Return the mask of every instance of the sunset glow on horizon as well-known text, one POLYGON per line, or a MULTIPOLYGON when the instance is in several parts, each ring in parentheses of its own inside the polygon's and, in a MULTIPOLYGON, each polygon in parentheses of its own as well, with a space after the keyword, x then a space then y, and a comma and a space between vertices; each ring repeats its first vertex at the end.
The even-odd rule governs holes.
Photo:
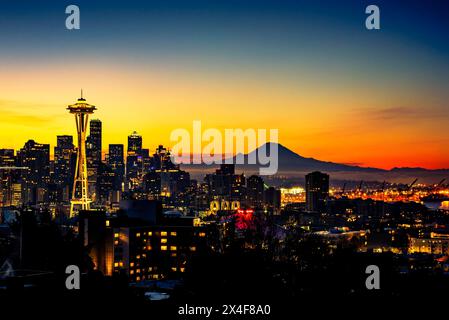
MULTIPOLYGON (((371 34, 362 28, 363 10, 354 2, 354 9, 343 12, 332 10, 333 18, 328 18, 325 12, 316 12, 312 4, 291 11, 268 2, 255 9, 249 4, 229 13, 224 4, 213 6, 204 11, 187 8, 172 16, 161 2, 154 10, 150 7, 140 13, 133 11, 103 10, 100 6, 81 1, 83 24, 79 33, 68 32, 62 28, 64 16, 52 11, 39 18, 47 21, 41 29, 32 29, 33 21, 39 17, 39 10, 27 20, 1 14, 0 38, 5 49, 0 53, 0 102, 1 148, 20 149, 29 138, 55 146, 57 135, 75 135, 75 122, 65 108, 76 101, 82 87, 87 101, 98 108, 92 118, 103 122, 103 148, 105 153, 109 143, 126 143, 127 136, 135 131, 142 135, 144 147, 153 151, 160 143, 171 148, 170 131, 179 128, 191 129, 193 120, 201 120, 205 128, 243 128, 279 129, 279 143, 302 156, 328 161, 389 169, 395 167, 449 168, 449 119, 447 112, 449 97, 449 53, 447 41, 431 32, 444 22, 425 12, 424 17, 434 21, 421 31, 413 26, 406 32, 407 10, 402 10, 404 22, 393 22, 387 12, 384 19, 390 30, 371 34), (313 28, 313 18, 303 19, 306 12, 312 12, 323 19, 319 27, 313 28), (16 26, 20 24, 19 31, 9 33, 5 26, 16 26), (406 33, 415 32, 420 36, 412 42, 406 33), (360 15, 360 21, 348 19, 349 15, 360 15), (236 29, 241 31, 237 36, 229 34, 236 29), (135 18, 147 13, 149 19, 135 18), (94 22, 93 13, 101 15, 94 22)), ((20 4, 31 12, 33 6, 20 4)))

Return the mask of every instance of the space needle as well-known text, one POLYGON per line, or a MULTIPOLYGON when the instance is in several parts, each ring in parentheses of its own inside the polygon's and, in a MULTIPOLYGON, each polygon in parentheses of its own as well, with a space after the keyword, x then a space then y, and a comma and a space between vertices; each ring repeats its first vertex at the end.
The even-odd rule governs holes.
POLYGON ((89 114, 93 114, 96 107, 87 103, 83 97, 83 93, 81 89, 81 96, 76 103, 68 106, 67 108, 71 114, 74 114, 76 123, 78 142, 77 160, 74 178, 70 210, 70 217, 73 217, 78 210, 89 210, 91 201, 88 194, 88 178, 87 171, 86 148, 86 137, 89 114))

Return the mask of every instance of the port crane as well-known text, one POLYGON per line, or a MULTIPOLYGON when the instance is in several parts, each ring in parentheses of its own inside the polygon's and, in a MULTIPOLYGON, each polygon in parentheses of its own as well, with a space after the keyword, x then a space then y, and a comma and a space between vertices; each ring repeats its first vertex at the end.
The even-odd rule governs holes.
POLYGON ((443 184, 446 180, 446 178, 442 179, 434 188, 434 190, 436 190, 443 185, 443 184))
POLYGON ((418 180, 418 178, 416 178, 409 186, 408 184, 406 191, 410 191, 413 186, 415 185, 418 180))

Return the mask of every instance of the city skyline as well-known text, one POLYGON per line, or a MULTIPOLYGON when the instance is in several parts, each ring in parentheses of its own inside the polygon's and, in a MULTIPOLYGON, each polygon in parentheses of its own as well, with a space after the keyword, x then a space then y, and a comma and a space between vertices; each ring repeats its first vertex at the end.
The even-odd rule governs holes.
POLYGON ((64 29, 64 2, 60 8, 45 1, 36 5, 18 1, 13 4, 1 3, 1 22, 0 37, 4 44, 0 64, 2 68, 0 106, 2 114, 0 144, 4 148, 19 149, 28 138, 54 145, 58 134, 74 134, 73 121, 60 110, 77 97, 78 89, 83 87, 90 101, 101 108, 95 116, 104 122, 104 144, 123 143, 131 132, 138 131, 144 138, 146 147, 153 148, 161 143, 170 147, 169 133, 176 128, 190 128, 192 121, 201 119, 208 128, 279 128, 280 142, 302 156, 336 162, 383 168, 404 167, 449 168, 449 150, 440 147, 449 141, 446 112, 448 97, 448 47, 444 32, 447 22, 442 14, 448 5, 434 1, 432 6, 414 1, 389 3, 381 0, 383 28, 372 33, 364 28, 364 4, 352 0, 343 8, 332 2, 320 7, 310 1, 287 1, 281 6, 272 1, 260 1, 257 6, 245 1, 235 3, 194 1, 187 5, 176 1, 167 3, 156 1, 147 4, 139 2, 139 11, 128 5, 81 2, 82 28, 74 33, 64 29))
POLYGON ((99 310, 104 314, 125 311, 130 319, 136 311, 163 319, 207 318, 214 319, 224 317, 278 319, 309 312, 334 317, 336 313, 362 317, 367 310, 404 316, 418 308, 432 318, 447 309, 435 302, 448 296, 449 280, 449 97, 449 1, 433 0, 256 0, 77 0, 39 0, 0 1, 0 299, 9 311, 15 301, 50 314, 62 314, 56 309, 99 310), (406 305, 401 300, 420 302, 406 305))
MULTIPOLYGON (((282 144, 282 142, 273 142, 268 139, 266 143, 258 144, 255 149, 249 149, 249 146, 245 140, 244 153, 245 156, 254 152, 258 152, 259 148, 264 144, 276 144, 288 153, 293 153, 300 158, 311 159, 315 161, 320 162, 338 165, 342 165, 355 168, 369 168, 389 171, 396 168, 402 168, 433 170, 448 170, 449 167, 439 167, 435 168, 429 167, 414 167, 405 165, 405 166, 394 165, 390 167, 378 166, 367 166, 361 163, 355 162, 340 162, 328 161, 328 159, 320 159, 312 156, 308 157, 305 157, 301 154, 296 153, 295 151, 282 144)), ((135 130, 133 130, 119 143, 112 142, 107 144, 103 142, 101 136, 98 143, 103 146, 101 149, 101 161, 107 161, 111 146, 114 148, 116 146, 121 146, 126 150, 127 146, 129 146, 129 137, 136 136, 140 137, 142 147, 151 153, 158 150, 161 146, 165 146, 169 152, 174 142, 168 142, 169 146, 159 143, 150 146, 145 142, 145 137, 135 130)), ((76 136, 76 131, 75 134, 56 134, 54 137, 57 143, 42 142, 30 137, 23 142, 18 148, 2 146, 2 149, 9 149, 16 152, 22 148, 27 142, 32 141, 50 146, 50 160, 55 160, 55 151, 60 137, 70 137, 75 140, 76 136)), ((101 128, 104 124, 101 119, 93 117, 89 122, 87 130, 87 134, 91 134, 90 129, 92 122, 100 124, 100 136, 103 135, 101 128)), ((236 155, 236 153, 230 154, 222 153, 223 160, 236 155)), ((201 147, 204 148, 208 143, 203 141, 201 147)), ((130 150, 124 152, 125 156, 130 150)), ((211 166, 215 166, 218 164, 211 164, 211 166)), ((195 156, 192 152, 190 156, 195 156)), ((200 154, 200 157, 205 156, 200 154)))

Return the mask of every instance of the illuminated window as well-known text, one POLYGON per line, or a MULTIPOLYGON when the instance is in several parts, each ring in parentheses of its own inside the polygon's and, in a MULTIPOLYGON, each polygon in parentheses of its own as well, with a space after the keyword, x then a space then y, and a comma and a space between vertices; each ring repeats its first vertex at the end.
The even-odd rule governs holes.
POLYGON ((119 238, 119 233, 114 233, 114 237, 117 238, 119 238))
POLYGON ((190 249, 192 251, 196 251, 196 246, 191 246, 190 249))
POLYGON ((161 235, 162 237, 166 237, 167 236, 167 232, 165 231, 161 231, 161 235))
POLYGON ((199 237, 205 237, 206 233, 205 235, 205 232, 200 232, 199 235, 199 237))
POLYGON ((172 251, 176 251, 177 249, 177 247, 175 246, 170 246, 170 250, 172 251))
POLYGON ((165 238, 161 238, 161 243, 167 243, 167 239, 165 238))
POLYGON ((118 261, 117 263, 116 261, 114 264, 114 267, 118 267, 119 265, 118 261))
POLYGON ((138 255, 137 254, 136 259, 140 259, 140 255, 138 255))
POLYGON ((177 255, 176 251, 175 253, 174 251, 172 254, 171 252, 171 257, 176 257, 177 255))
POLYGON ((134 262, 131 262, 130 265, 130 267, 134 267, 134 262))
POLYGON ((172 231, 171 233, 170 231, 170 235, 173 236, 177 236, 177 232, 172 231))
POLYGON ((148 232, 148 236, 152 236, 152 232, 150 232, 152 231, 148 232))
POLYGON ((177 269, 176 267, 172 267, 171 269, 174 273, 175 271, 176 273, 177 269))
POLYGON ((148 271, 150 272, 154 269, 152 267, 148 267, 148 271))
POLYGON ((161 250, 164 251, 168 250, 167 249, 167 246, 161 246, 161 250))
POLYGON ((134 274, 134 270, 130 270, 130 275, 133 275, 134 274))
POLYGON ((140 237, 142 235, 140 233, 136 233, 136 237, 140 237))
POLYGON ((116 239, 114 242, 114 245, 118 245, 119 243, 118 239, 117 241, 116 239))
POLYGON ((140 277, 136 277, 136 281, 140 281, 140 277))
POLYGON ((148 245, 150 246, 148 246, 145 248, 149 251, 152 250, 152 246, 148 245))
POLYGON ((106 220, 106 227, 109 227, 110 225, 110 221, 108 220, 106 220))
POLYGON ((119 266, 122 267, 123 267, 123 262, 119 262, 119 266))
POLYGON ((184 266, 183 268, 182 266, 180 269, 181 272, 184 272, 185 270, 184 266))
POLYGON ((140 274, 141 270, 139 269, 137 269, 136 272, 138 274, 140 274))
POLYGON ((193 224, 194 222, 194 226, 200 226, 201 222, 200 224, 200 219, 199 218, 195 218, 193 224))

